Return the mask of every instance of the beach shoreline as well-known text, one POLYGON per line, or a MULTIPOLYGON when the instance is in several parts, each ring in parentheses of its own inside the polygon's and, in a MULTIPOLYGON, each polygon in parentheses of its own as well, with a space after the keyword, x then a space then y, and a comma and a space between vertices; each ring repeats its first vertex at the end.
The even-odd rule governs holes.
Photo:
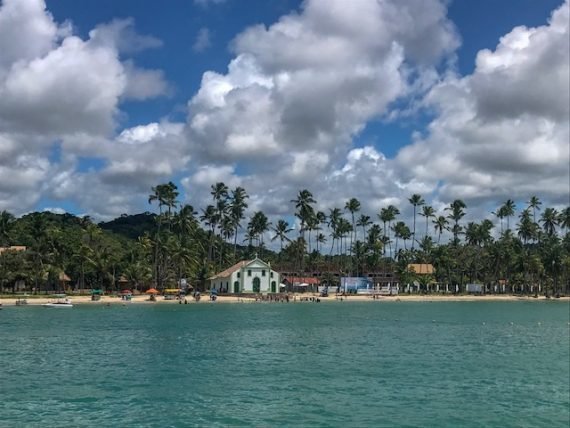
MULTIPOLYGON (((558 298, 552 297, 548 299, 544 296, 538 296, 502 295, 414 295, 380 296, 374 297, 367 295, 332 296, 321 297, 316 294, 302 293, 289 296, 289 303, 314 303, 317 299, 321 302, 340 302, 344 303, 357 302, 369 302, 373 303, 392 302, 494 302, 526 301, 531 302, 551 300, 570 302, 570 297, 566 296, 558 298)), ((116 296, 103 296, 97 301, 92 301, 90 296, 78 296, 68 295, 73 305, 92 305, 97 306, 114 305, 144 305, 185 304, 184 300, 164 300, 163 296, 158 296, 156 301, 150 301, 147 295, 134 296, 131 300, 124 300, 116 296)), ((251 303, 288 303, 284 300, 282 301, 276 300, 271 301, 265 300, 257 300, 253 297, 245 296, 218 296, 216 301, 211 301, 208 295, 203 295, 197 303, 191 295, 186 298, 187 304, 228 304, 251 303)), ((40 297, 26 296, 27 306, 37 306, 56 301, 55 297, 44 296, 40 297)), ((1 306, 16 306, 16 302, 22 297, 0 297, 1 306)))

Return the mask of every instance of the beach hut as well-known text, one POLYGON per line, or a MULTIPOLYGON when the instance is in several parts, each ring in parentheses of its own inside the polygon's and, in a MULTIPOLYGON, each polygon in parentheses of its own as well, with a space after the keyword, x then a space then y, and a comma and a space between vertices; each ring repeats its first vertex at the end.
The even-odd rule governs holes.
POLYGON ((71 282, 71 279, 65 272, 61 271, 56 275, 55 276, 55 272, 51 271, 53 272, 46 272, 42 275, 44 280, 53 282, 54 285, 57 285, 61 287, 61 290, 65 291, 69 282, 71 282))

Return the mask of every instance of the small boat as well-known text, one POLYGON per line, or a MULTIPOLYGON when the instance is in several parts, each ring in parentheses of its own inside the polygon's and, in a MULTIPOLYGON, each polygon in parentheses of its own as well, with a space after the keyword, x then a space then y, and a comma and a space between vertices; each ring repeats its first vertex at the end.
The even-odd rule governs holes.
POLYGON ((70 299, 65 296, 67 295, 56 295, 57 300, 54 302, 47 303, 42 305, 43 307, 50 308, 72 308, 73 306, 70 299))

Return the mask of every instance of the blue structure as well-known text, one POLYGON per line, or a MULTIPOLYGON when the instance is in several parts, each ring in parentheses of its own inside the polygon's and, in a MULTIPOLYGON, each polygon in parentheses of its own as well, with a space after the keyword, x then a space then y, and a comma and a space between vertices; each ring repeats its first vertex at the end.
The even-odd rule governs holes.
POLYGON ((341 277, 341 289, 346 293, 352 294, 359 293, 363 293, 372 292, 374 289, 374 284, 371 278, 365 277, 341 277))

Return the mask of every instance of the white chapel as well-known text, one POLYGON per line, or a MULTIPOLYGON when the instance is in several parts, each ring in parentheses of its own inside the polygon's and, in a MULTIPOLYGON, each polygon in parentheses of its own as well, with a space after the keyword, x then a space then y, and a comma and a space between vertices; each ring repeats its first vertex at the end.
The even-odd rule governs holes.
POLYGON ((242 293, 275 293, 279 292, 280 277, 279 273, 271 269, 271 265, 260 259, 256 256, 254 259, 249 261, 241 261, 229 268, 209 278, 212 289, 224 292, 237 294, 242 293))

